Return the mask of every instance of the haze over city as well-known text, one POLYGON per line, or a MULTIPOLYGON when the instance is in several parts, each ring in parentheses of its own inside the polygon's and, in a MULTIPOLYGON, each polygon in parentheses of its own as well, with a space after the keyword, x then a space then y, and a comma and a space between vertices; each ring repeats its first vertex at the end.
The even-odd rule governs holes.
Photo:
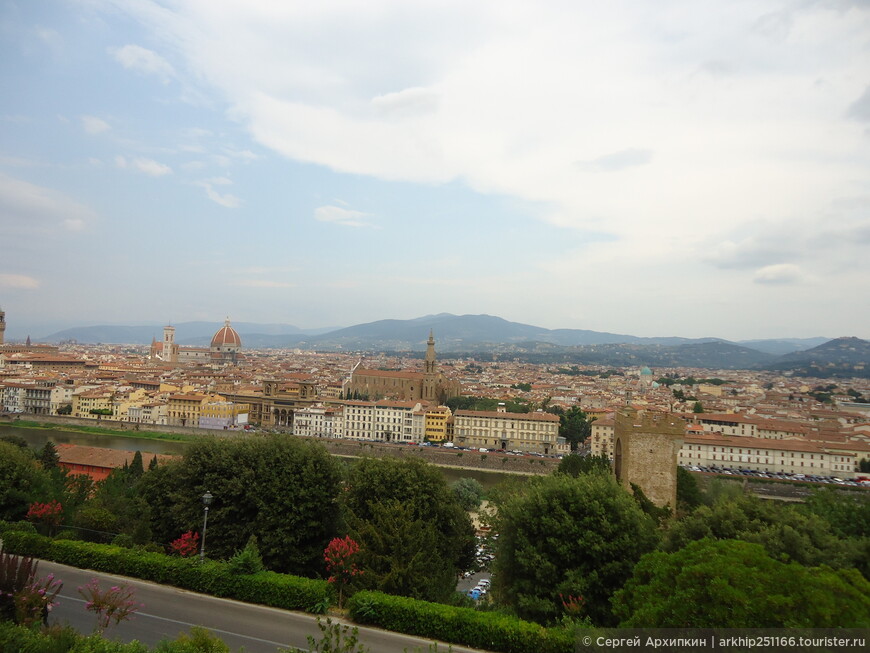
POLYGON ((851 335, 869 339, 870 206, 870 8, 861 2, 620 2, 601 5, 513 2, 363 2, 4 0, 0 8, 0 226, 0 306, 7 312, 8 337, 36 336, 69 326, 235 320, 318 328, 444 312, 494 315, 547 328, 588 329, 645 336, 719 337, 733 339, 851 335))

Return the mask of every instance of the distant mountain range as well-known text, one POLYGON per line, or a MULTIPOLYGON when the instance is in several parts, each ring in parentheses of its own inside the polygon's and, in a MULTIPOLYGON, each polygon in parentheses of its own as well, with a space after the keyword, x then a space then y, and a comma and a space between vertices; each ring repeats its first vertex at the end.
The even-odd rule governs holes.
MULTIPOLYGON (((624 366, 695 367, 717 369, 752 369, 765 368, 803 373, 813 371, 815 376, 867 376, 870 369, 870 343, 856 338, 823 338, 754 340, 731 342, 718 338, 644 337, 576 329, 549 329, 509 321, 490 315, 455 315, 443 313, 409 320, 384 320, 337 329, 303 330, 291 325, 244 323, 233 323, 246 348, 295 348, 324 351, 386 351, 410 354, 424 351, 430 330, 434 332, 440 355, 475 355, 508 356, 543 362, 624 366)), ((162 326, 99 326, 68 329, 43 338, 40 342, 76 341, 82 343, 149 344, 153 338, 162 339, 162 326)), ((176 324, 176 342, 182 345, 207 346, 222 323, 188 322, 176 324)))

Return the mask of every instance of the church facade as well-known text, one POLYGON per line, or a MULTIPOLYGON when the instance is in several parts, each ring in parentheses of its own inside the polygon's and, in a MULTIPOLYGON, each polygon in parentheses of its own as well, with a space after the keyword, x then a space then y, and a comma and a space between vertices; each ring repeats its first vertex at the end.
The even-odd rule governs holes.
POLYGON ((151 360, 158 360, 165 363, 180 364, 198 363, 207 364, 237 364, 242 357, 241 351, 242 345, 239 334, 232 327, 228 317, 224 325, 216 332, 211 341, 209 348, 197 347, 181 347, 175 343, 175 327, 168 325, 164 327, 162 342, 152 340, 150 355, 151 360))
POLYGON ((410 401, 425 401, 443 404, 447 399, 461 394, 461 384, 457 381, 447 379, 438 371, 437 358, 435 348, 434 334, 430 331, 422 372, 408 371, 389 371, 365 369, 359 364, 352 370, 350 379, 345 385, 345 394, 373 399, 378 398, 389 398, 410 401))

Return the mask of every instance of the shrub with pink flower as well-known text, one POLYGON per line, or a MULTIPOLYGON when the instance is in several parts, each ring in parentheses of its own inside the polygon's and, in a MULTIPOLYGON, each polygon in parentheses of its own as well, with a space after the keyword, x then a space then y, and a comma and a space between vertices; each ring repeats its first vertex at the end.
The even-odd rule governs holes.
POLYGON ((85 606, 86 610, 94 612, 97 616, 96 633, 101 633, 113 623, 117 624, 132 617, 135 612, 145 605, 134 601, 134 589, 126 585, 120 586, 113 586, 104 591, 100 587, 98 579, 94 578, 86 585, 78 588, 78 592, 85 598, 86 602, 85 606))
POLYGON ((49 574, 44 578, 31 582, 14 595, 16 622, 27 626, 46 621, 48 613, 56 605, 55 599, 63 585, 62 581, 56 580, 53 574, 49 574))
POLYGON ((169 545, 172 552, 183 557, 187 557, 196 555, 199 549, 199 536, 198 532, 187 531, 169 545))
POLYGON ((51 535, 54 530, 61 522, 63 514, 63 508, 61 503, 55 500, 45 503, 35 502, 30 504, 26 518, 30 521, 37 523, 44 524, 51 535))
POLYGON ((355 563, 354 558, 360 549, 359 544, 347 535, 345 538, 334 538, 324 550, 324 557, 329 575, 328 582, 336 584, 339 589, 339 607, 343 606, 343 591, 353 578, 363 573, 355 563))

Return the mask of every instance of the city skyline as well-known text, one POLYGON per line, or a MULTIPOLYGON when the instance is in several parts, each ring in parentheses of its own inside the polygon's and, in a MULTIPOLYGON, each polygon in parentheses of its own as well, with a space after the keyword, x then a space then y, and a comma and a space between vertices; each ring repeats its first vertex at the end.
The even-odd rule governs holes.
POLYGON ((648 336, 718 337, 729 339, 855 336, 870 340, 870 304, 866 300, 870 237, 870 75, 866 65, 870 9, 856 2, 626 2, 599 7, 522 3, 395 2, 347 3, 54 0, 38 3, 5 1, 0 9, 0 74, 9 93, 0 98, 0 307, 7 312, 8 339, 25 330, 37 338, 66 326, 223 321, 291 324, 307 330, 442 313, 495 315, 518 323, 648 336))

